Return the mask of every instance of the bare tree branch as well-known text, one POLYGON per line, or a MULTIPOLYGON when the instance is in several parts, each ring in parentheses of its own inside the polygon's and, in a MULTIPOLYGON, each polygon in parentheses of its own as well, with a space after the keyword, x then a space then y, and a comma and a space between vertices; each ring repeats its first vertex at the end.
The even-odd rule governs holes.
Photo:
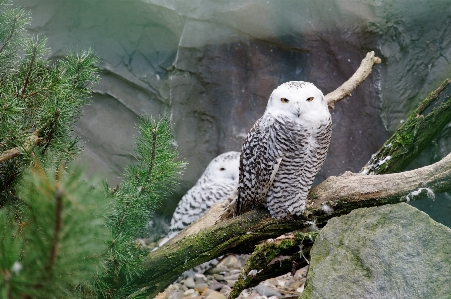
POLYGON ((366 57, 362 61, 359 67, 350 79, 349 79, 334 91, 326 95, 325 97, 328 104, 329 108, 333 109, 336 102, 341 100, 348 96, 351 96, 351 92, 364 81, 371 72, 374 65, 381 63, 381 59, 375 56, 374 50, 367 53, 366 57))

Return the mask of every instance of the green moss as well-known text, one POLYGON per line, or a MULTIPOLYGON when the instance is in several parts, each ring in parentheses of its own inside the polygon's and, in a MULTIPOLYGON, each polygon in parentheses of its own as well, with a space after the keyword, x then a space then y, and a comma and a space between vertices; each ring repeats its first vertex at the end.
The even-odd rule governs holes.
POLYGON ((408 144, 411 144, 414 138, 412 137, 411 133, 408 132, 404 130, 399 130, 397 134, 396 135, 395 140, 399 145, 404 146, 408 144))

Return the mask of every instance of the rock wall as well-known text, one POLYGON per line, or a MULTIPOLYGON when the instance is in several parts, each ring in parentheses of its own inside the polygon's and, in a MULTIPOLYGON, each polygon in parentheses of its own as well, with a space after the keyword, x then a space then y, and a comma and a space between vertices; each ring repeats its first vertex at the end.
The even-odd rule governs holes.
MULTIPOLYGON (((180 194, 193 185, 211 159, 222 152, 239 149, 250 127, 262 114, 271 91, 286 80, 303 80, 315 83, 325 94, 333 90, 350 76, 368 51, 375 50, 383 62, 351 97, 341 102, 333 112, 333 137, 327 160, 316 181, 320 181, 330 175, 338 175, 347 170, 358 171, 398 125, 424 96, 451 73, 450 22, 451 4, 444 0, 422 5, 412 5, 406 0, 388 3, 375 0, 353 1, 243 0, 219 1, 196 0, 190 1, 162 0, 91 0, 67 1, 45 0, 14 0, 15 4, 24 6, 32 12, 31 33, 47 35, 52 59, 60 57, 69 51, 91 47, 100 57, 101 78, 91 105, 86 106, 76 131, 86 144, 81 162, 88 166, 90 172, 99 172, 107 176, 111 184, 119 183, 124 166, 132 161, 133 136, 137 134, 134 126, 140 115, 159 116, 170 112, 173 121, 179 153, 189 164, 185 173, 180 194)), ((431 152, 417 161, 418 165, 427 164, 451 151, 447 129, 443 138, 431 147, 431 152)), ((179 196, 167 202, 162 212, 171 215, 179 196)), ((445 204, 451 206, 449 197, 443 197, 445 204)))

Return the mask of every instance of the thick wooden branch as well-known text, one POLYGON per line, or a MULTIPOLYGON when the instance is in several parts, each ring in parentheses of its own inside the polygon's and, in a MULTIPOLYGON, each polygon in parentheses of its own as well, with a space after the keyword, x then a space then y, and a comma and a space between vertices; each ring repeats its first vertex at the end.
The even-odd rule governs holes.
POLYGON ((310 220, 316 219, 321 222, 330 218, 348 213, 356 208, 365 207, 376 206, 401 202, 406 202, 426 197, 435 197, 435 193, 439 193, 446 192, 451 190, 451 154, 448 154, 445 158, 434 164, 413 170, 397 173, 377 175, 346 174, 339 177, 330 177, 314 188, 310 189, 305 216, 310 220), (328 211, 326 216, 324 211, 328 211))
POLYGON ((381 63, 381 59, 375 56, 374 50, 367 53, 366 57, 362 61, 359 67, 350 79, 349 79, 334 91, 326 95, 325 97, 328 104, 329 108, 333 109, 336 102, 337 102, 349 96, 351 96, 351 92, 364 81, 371 72, 374 65, 381 63))
POLYGON ((330 218, 346 214, 356 208, 398 203, 422 198, 437 193, 451 191, 451 153, 440 161, 429 166, 406 172, 381 175, 354 175, 350 174, 337 177, 331 177, 311 190, 308 197, 304 215, 297 217, 278 219, 272 218, 267 211, 255 210, 205 229, 194 235, 189 235, 174 243, 166 245, 150 254, 144 266, 145 270, 139 282, 144 288, 140 293, 152 297, 163 290, 183 272, 201 263, 205 262, 229 252, 238 252, 245 251, 254 244, 265 239, 275 237, 288 232, 305 228, 315 223, 324 223, 330 218))
POLYGON ((432 92, 420 103, 418 107, 409 117, 371 158, 369 162, 362 168, 361 173, 366 174, 380 174, 398 172, 404 170, 421 152, 442 130, 451 120, 451 79, 446 79, 436 90, 432 92))

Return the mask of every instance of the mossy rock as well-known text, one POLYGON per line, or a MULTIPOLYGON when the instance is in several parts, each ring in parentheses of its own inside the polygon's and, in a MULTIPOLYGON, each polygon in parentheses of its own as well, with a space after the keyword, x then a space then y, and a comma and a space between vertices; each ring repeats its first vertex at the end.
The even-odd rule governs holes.
POLYGON ((434 221, 426 214, 409 205, 402 203, 379 207, 358 209, 344 216, 331 219, 321 232, 312 248, 310 267, 307 278, 306 288, 299 299, 322 298, 344 298, 348 299, 357 298, 451 298, 451 229, 434 221))

